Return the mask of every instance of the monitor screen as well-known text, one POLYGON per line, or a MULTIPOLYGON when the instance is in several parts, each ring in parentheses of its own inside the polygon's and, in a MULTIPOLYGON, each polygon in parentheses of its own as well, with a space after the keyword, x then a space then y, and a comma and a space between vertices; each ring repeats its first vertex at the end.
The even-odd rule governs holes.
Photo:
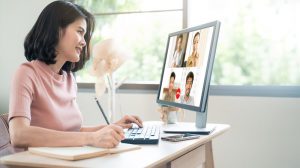
POLYGON ((162 105, 172 106, 194 111, 205 112, 213 64, 219 31, 220 23, 219 21, 213 22, 194 27, 189 28, 169 34, 168 39, 160 84, 159 90, 156 102, 162 105))

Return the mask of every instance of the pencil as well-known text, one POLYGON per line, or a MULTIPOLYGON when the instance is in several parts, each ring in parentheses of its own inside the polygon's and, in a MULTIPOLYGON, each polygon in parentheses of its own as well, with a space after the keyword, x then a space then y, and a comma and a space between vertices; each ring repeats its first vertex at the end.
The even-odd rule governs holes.
POLYGON ((103 116, 105 120, 108 125, 110 124, 109 121, 106 116, 97 98, 95 96, 95 100, 103 116))

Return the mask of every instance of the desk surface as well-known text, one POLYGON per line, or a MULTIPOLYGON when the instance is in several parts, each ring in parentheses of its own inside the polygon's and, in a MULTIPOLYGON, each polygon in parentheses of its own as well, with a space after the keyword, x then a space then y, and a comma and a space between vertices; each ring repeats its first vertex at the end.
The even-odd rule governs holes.
POLYGON ((75 161, 69 161, 50 158, 36 155, 32 154, 27 151, 18 153, 0 158, 2 163, 8 165, 14 165, 34 167, 57 167, 55 166, 64 167, 132 167, 130 168, 139 167, 153 167, 177 158, 182 155, 210 141, 215 137, 223 133, 231 127, 229 125, 219 124, 214 124, 217 128, 209 135, 204 135, 197 139, 190 140, 186 141, 177 142, 159 141, 159 144, 153 145, 141 145, 142 149, 126 152, 88 159, 75 161))

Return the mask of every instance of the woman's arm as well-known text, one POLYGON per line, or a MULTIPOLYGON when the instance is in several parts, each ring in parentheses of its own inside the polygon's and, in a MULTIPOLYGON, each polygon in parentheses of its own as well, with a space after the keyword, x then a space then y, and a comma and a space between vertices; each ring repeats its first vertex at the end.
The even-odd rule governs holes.
POLYGON ((105 127, 106 126, 108 125, 100 125, 98 126, 88 126, 90 127, 86 126, 80 128, 80 132, 94 132, 99 130, 105 127))
POLYGON ((125 116, 115 123, 114 124, 121 126, 123 128, 130 128, 134 125, 131 123, 134 123, 138 125, 139 127, 143 127, 143 123, 141 119, 137 116, 133 115, 125 115, 125 116))
MULTIPOLYGON (((138 116, 130 115, 125 115, 125 116, 115 123, 114 124, 122 127, 123 128, 130 128, 132 127, 132 123, 136 123, 139 127, 143 127, 142 121, 138 116)), ((83 127, 79 130, 82 132, 92 132, 97 131, 103 128, 108 125, 98 125, 100 126, 88 127, 83 127)))
POLYGON ((10 120, 9 124, 9 128, 11 140, 12 145, 18 147, 44 146, 52 147, 53 146, 79 146, 90 145, 100 147, 114 147, 119 144, 119 143, 124 137, 123 129, 121 127, 114 125, 110 125, 103 128, 95 132, 68 132, 52 130, 34 126, 30 126, 30 120, 24 117, 15 117, 10 120))

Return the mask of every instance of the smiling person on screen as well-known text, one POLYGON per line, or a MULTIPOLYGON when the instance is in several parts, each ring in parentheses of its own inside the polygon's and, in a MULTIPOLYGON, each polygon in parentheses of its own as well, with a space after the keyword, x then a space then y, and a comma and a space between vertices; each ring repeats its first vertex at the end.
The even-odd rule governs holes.
POLYGON ((174 89, 175 79, 176 77, 175 72, 172 72, 169 79, 169 86, 166 91, 165 91, 163 100, 171 102, 174 102, 175 100, 175 94, 176 94, 173 89, 174 89))
POLYGON ((185 94, 180 96, 180 102, 188 105, 194 105, 194 100, 193 96, 190 95, 191 90, 192 88, 194 77, 194 76, 193 72, 189 72, 187 76, 186 77, 185 90, 185 94))
POLYGON ((196 32, 193 38, 192 49, 192 53, 188 58, 187 62, 186 67, 192 67, 199 66, 199 49, 200 33, 198 32, 196 32))
POLYGON ((94 17, 87 11, 80 6, 66 1, 54 1, 44 8, 33 27, 27 35, 24 43, 25 51, 25 57, 29 62, 23 63, 16 72, 13 79, 10 97, 9 114, 9 125, 11 141, 13 145, 19 147, 42 146, 77 146, 92 145, 92 146, 109 148, 117 146, 124 137, 123 128, 130 128, 133 122, 142 127, 142 121, 136 116, 126 116, 114 124, 110 125, 102 125, 91 127, 84 127, 82 124, 82 116, 76 101, 77 93, 77 85, 73 73, 83 68, 85 63, 90 58, 90 41, 94 27, 94 17))

